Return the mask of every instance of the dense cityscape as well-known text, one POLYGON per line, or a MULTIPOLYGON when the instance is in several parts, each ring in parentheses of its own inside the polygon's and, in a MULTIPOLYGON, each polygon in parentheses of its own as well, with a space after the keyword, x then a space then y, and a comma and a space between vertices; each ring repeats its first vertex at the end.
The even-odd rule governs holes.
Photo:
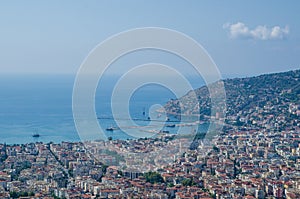
MULTIPOLYGON (((247 131, 231 132, 218 136, 213 142, 214 146, 208 146, 202 141, 196 149, 187 151, 180 157, 176 158, 172 164, 162 166, 154 171, 143 173, 131 171, 125 172, 120 170, 118 166, 113 166, 117 161, 115 155, 105 155, 105 161, 112 166, 108 166, 87 154, 83 143, 75 143, 65 142, 58 144, 50 143, 46 144, 40 143, 35 143, 20 145, 0 145, 1 152, 0 193, 1 198, 53 198, 179 198, 223 198, 282 198, 295 199, 300 197, 300 177, 299 173, 300 167, 300 148, 299 127, 294 131, 286 131, 278 133, 261 131, 247 131)), ((149 138, 129 145, 131 150, 141 149, 141 145, 151 141, 159 146, 159 142, 167 142, 162 139, 154 141, 149 138)), ((107 144, 116 145, 125 145, 127 141, 107 141, 107 144)), ((161 137, 169 137, 168 134, 161 137)))

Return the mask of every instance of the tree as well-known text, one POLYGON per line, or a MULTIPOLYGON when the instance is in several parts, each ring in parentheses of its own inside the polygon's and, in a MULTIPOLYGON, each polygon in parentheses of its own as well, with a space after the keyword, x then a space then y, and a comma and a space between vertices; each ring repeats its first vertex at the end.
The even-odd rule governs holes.
POLYGON ((164 181, 161 175, 160 174, 156 172, 150 172, 152 171, 145 173, 144 176, 145 177, 147 182, 149 182, 153 184, 156 183, 160 183, 164 182, 164 181))
POLYGON ((105 174, 107 170, 108 166, 109 165, 102 165, 102 167, 101 168, 103 173, 105 174))
POLYGON ((214 145, 213 148, 214 151, 219 152, 219 148, 214 145))
POLYGON ((192 179, 187 178, 183 180, 181 181, 183 182, 181 182, 183 186, 191 186, 195 185, 195 184, 192 179))
POLYGON ((10 197, 13 198, 18 198, 19 196, 19 194, 17 192, 13 191, 11 192, 10 193, 10 197))

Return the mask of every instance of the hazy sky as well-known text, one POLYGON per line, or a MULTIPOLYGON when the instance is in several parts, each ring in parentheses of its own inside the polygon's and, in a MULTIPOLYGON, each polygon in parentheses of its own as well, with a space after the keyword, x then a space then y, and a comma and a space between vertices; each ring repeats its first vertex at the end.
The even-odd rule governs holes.
MULTIPOLYGON (((300 1, 294 1, 176 1, 144 1, 140 0, 132 1, 73 1, 50 0, 52 1, 1 1, 0 6, 0 67, 1 73, 76 73, 81 63, 90 51, 100 42, 112 35, 128 29, 151 26, 170 28, 187 34, 203 45, 215 62, 224 76, 247 76, 271 72, 284 71, 299 68, 300 64, 300 1)), ((152 56, 159 56, 154 53, 149 57, 142 55, 137 58, 141 63, 150 61, 152 56)), ((168 59, 168 56, 160 55, 160 59, 168 59)))

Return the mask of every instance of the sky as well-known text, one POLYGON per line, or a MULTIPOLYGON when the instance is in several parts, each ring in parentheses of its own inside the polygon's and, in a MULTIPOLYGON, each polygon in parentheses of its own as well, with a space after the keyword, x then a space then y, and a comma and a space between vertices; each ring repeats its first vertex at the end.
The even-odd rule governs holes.
MULTIPOLYGON (((138 0, 118 1, 114 0, 84 1, 69 0, 29 1, 0 1, 0 73, 37 74, 43 73, 50 74, 75 74, 85 58, 95 46, 110 36, 129 29, 145 27, 159 27, 173 29, 181 32, 193 38, 205 48, 218 67, 223 77, 229 77, 250 76, 267 73, 300 69, 300 22, 299 1, 225 1, 180 1, 168 0, 164 1, 154 0, 150 1, 138 0)), ((144 52, 137 56, 130 58, 144 64, 151 61, 173 64, 178 63, 176 58, 172 58, 168 55, 155 52, 144 52), (169 62, 168 59, 174 60, 169 62)), ((125 58, 122 62, 135 63, 129 61, 125 58)), ((118 72, 117 66, 112 72, 118 72)))

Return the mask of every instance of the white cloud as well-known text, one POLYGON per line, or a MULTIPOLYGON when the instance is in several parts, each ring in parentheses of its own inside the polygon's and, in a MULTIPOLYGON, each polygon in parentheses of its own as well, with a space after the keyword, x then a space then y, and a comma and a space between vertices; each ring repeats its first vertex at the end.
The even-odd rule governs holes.
POLYGON ((287 25, 284 29, 278 26, 271 27, 263 26, 260 25, 253 29, 248 28, 245 24, 241 22, 238 22, 234 24, 227 23, 223 25, 223 28, 229 31, 229 36, 232 38, 246 38, 260 40, 275 40, 284 39, 289 33, 289 28, 287 25))

